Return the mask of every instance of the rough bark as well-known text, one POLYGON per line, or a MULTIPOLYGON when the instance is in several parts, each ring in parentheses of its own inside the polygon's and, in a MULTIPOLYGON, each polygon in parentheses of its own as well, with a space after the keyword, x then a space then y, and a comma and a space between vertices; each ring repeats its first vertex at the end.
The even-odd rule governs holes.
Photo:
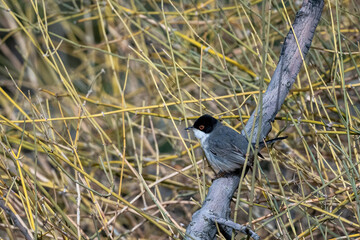
MULTIPOLYGON (((296 15, 293 27, 296 36, 296 40, 292 29, 291 28, 283 44, 279 61, 270 83, 263 97, 262 112, 262 119, 261 124, 255 116, 259 116, 259 113, 253 112, 242 133, 245 135, 250 136, 253 123, 255 127, 252 135, 253 142, 256 141, 258 132, 260 132, 260 139, 264 139, 271 130, 271 124, 289 92, 303 63, 303 59, 306 56, 311 45, 315 30, 319 22, 324 4, 324 0, 304 0, 301 8, 296 15)), ((216 235, 217 229, 215 224, 216 220, 220 221, 224 226, 225 235, 229 232, 229 228, 234 228, 229 224, 225 224, 224 219, 229 221, 230 211, 230 202, 233 195, 239 184, 240 176, 235 174, 214 180, 211 186, 201 209, 193 214, 191 223, 188 226, 186 232, 186 239, 214 239, 216 235)), ((249 229, 245 228, 245 233, 256 239, 257 235, 252 233, 249 229)))

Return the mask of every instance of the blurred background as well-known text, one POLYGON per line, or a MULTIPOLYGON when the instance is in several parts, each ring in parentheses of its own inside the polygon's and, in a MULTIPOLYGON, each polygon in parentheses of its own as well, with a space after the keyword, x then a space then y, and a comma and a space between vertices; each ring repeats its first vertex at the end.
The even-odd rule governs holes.
MULTIPOLYGON (((223 123, 240 131, 257 105, 260 91, 266 89, 279 58, 282 43, 301 5, 302 1, 259 1, 131 0, 127 1, 53 0, 0 0, 0 208, 0 235, 2 239, 24 239, 24 232, 39 239, 181 239, 193 213, 200 207, 215 174, 208 165, 195 137, 183 130, 199 116, 206 113, 222 119, 223 123)), ((256 160, 253 171, 248 173, 233 201, 231 219, 239 223, 249 225, 264 239, 345 239, 360 237, 359 180, 360 66, 359 29, 360 23, 359 0, 327 1, 309 53, 294 85, 275 121, 269 137, 288 136, 285 140, 261 151, 265 159, 256 160)), ((244 239, 245 235, 239 234, 234 239, 244 239)))

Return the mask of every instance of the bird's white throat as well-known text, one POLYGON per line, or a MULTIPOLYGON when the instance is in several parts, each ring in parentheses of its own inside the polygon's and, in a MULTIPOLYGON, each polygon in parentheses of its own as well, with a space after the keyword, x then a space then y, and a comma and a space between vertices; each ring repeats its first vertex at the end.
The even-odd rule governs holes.
POLYGON ((207 140, 209 136, 209 134, 205 133, 204 132, 199 130, 195 128, 194 127, 193 131, 196 138, 200 141, 202 146, 205 147, 207 144, 207 140))

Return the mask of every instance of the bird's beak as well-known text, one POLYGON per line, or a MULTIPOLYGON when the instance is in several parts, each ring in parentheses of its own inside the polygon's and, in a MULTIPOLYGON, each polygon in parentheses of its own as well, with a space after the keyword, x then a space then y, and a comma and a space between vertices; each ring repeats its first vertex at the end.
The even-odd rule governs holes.
POLYGON ((194 127, 192 125, 191 127, 185 128, 185 130, 190 130, 194 127))

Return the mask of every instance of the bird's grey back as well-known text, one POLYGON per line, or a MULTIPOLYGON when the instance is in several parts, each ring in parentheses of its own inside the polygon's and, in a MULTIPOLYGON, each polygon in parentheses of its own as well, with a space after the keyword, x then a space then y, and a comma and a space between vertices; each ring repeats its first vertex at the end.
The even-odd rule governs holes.
POLYGON ((225 126, 220 123, 217 124, 221 125, 215 129, 213 133, 214 133, 213 137, 216 137, 212 139, 221 142, 223 142, 223 144, 230 144, 237 147, 238 148, 244 153, 246 153, 248 145, 248 141, 247 141, 246 137, 229 127, 225 126))

